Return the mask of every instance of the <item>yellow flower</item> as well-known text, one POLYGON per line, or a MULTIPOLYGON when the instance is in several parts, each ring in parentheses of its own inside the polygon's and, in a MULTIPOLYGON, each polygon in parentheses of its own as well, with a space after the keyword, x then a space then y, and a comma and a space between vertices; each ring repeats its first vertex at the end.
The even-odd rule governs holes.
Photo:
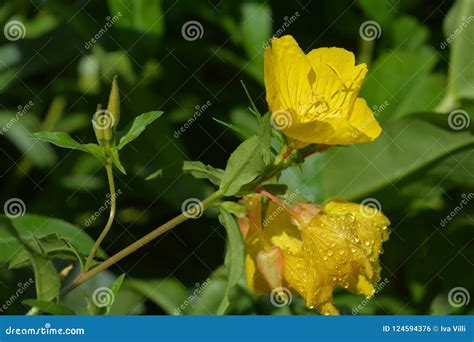
POLYGON ((389 220, 379 211, 359 204, 331 201, 321 207, 310 204, 299 205, 293 209, 298 213, 297 220, 281 207, 270 202, 264 220, 258 215, 261 211, 261 198, 257 195, 243 199, 250 215, 250 228, 247 232, 244 239, 246 247, 246 271, 248 287, 257 294, 270 294, 274 288, 265 280, 269 278, 257 266, 257 254, 264 250, 277 247, 282 250, 284 278, 281 285, 302 296, 309 308, 316 308, 321 314, 339 314, 333 303, 333 291, 336 286, 343 287, 356 294, 362 294, 369 298, 375 291, 373 285, 380 280, 379 256, 382 249, 382 242, 388 239, 388 230, 389 220))
POLYGON ((275 127, 282 130, 287 136, 303 145, 311 143, 330 145, 362 143, 372 141, 380 135, 381 128, 375 119, 371 110, 364 99, 357 97, 367 70, 366 64, 355 65, 355 58, 353 53, 341 48, 332 47, 314 49, 306 56, 291 35, 273 39, 271 47, 265 50, 265 58, 264 75, 267 101, 272 114, 272 122, 275 127))

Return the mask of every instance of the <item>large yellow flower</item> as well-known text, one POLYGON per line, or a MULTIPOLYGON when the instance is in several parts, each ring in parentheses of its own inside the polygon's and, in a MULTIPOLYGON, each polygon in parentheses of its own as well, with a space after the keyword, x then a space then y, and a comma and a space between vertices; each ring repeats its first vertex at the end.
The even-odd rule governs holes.
POLYGON ((243 199, 250 213, 249 228, 245 233, 246 257, 246 271, 248 287, 258 294, 270 294, 276 285, 268 284, 268 273, 278 273, 278 265, 265 271, 258 268, 257 257, 270 247, 282 250, 283 266, 283 278, 280 285, 300 294, 309 308, 316 308, 321 314, 339 314, 333 303, 333 291, 336 286, 343 287, 354 293, 371 297, 375 291, 373 285, 380 280, 379 255, 382 249, 382 242, 388 239, 388 230, 389 220, 379 211, 362 205, 344 202, 332 201, 320 207, 311 204, 307 204, 294 208, 300 213, 297 222, 281 207, 270 202, 263 219, 259 216, 261 211, 261 198, 257 195, 243 199))
POLYGON ((272 120, 275 127, 282 130, 287 136, 304 144, 312 143, 332 145, 360 143, 372 141, 380 135, 381 129, 364 99, 357 97, 368 68, 365 64, 355 65, 355 58, 353 53, 341 48, 318 48, 305 55, 291 35, 273 39, 271 47, 265 50, 265 62, 264 71, 267 102, 272 113, 272 120))

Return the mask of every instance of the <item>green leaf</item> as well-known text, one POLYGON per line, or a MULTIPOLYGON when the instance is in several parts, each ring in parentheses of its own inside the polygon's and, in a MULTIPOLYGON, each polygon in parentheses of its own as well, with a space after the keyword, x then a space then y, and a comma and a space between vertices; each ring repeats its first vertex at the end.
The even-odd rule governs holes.
POLYGON ((242 204, 240 203, 229 201, 224 201, 217 204, 221 207, 230 213, 236 216, 237 217, 243 217, 246 215, 247 211, 246 207, 242 204))
POLYGON ((396 119, 416 112, 434 110, 437 104, 436 100, 444 88, 444 78, 440 76, 433 76, 432 71, 438 61, 438 55, 426 46, 413 51, 407 51, 399 50, 382 54, 374 63, 361 90, 361 97, 365 98, 373 110, 378 121, 383 122, 396 119))
POLYGON ((114 165, 125 175, 126 175, 126 171, 121 162, 119 158, 119 154, 118 151, 116 147, 113 147, 111 150, 110 156, 114 165))
POLYGON ((227 271, 227 275, 228 281, 224 297, 218 308, 217 313, 221 315, 224 314, 230 303, 229 298, 230 292, 239 281, 244 269, 244 246, 241 233, 237 223, 230 213, 220 207, 219 220, 226 229, 227 233, 227 249, 225 259, 225 264, 227 271))
POLYGON ((164 113, 160 111, 152 111, 140 115, 135 118, 124 130, 117 133, 120 137, 119 142, 117 146, 118 150, 122 149, 125 145, 136 139, 145 129, 146 127, 161 116, 164 113))
POLYGON ((245 139, 246 139, 252 136, 253 134, 240 126, 225 122, 219 119, 215 118, 213 118, 213 120, 226 127, 238 134, 245 139))
MULTIPOLYGON (((385 125, 383 134, 373 143, 361 145, 355 145, 345 149, 337 148, 327 153, 327 159, 322 172, 324 193, 326 198, 341 197, 348 199, 362 198, 373 192, 388 187, 430 164, 474 143, 474 137, 472 133, 467 131, 456 131, 440 127, 414 116, 392 122, 385 125)), ((432 114, 443 118, 444 122, 448 122, 448 115, 432 114)))
MULTIPOLYGON (((26 243, 53 235, 55 235, 71 244, 81 255, 87 255, 92 247, 94 242, 83 230, 69 223, 59 219, 37 215, 29 214, 14 218, 9 220, 17 232, 22 241, 26 243)), ((0 261, 9 261, 15 258, 23 249, 16 239, 0 221, 0 261)), ((101 249, 97 255, 103 259, 106 255, 101 249)))
POLYGON ((40 140, 48 142, 60 147, 78 150, 89 153, 93 155, 97 158, 103 162, 104 160, 104 156, 100 147, 96 144, 82 144, 73 139, 68 133, 60 132, 39 132, 31 134, 33 137, 40 140))
POLYGON ((118 17, 115 23, 118 27, 122 27, 140 32, 144 34, 148 34, 161 35, 163 32, 164 24, 162 6, 162 0, 109 0, 107 1, 111 14, 118 17))
POLYGON ((50 301, 58 297, 60 291, 61 285, 58 274, 53 264, 49 259, 37 254, 30 253, 30 257, 35 276, 36 295, 39 300, 50 301))
POLYGON ((165 311, 169 315, 178 315, 182 309, 181 306, 184 305, 188 297, 187 290, 181 283, 174 279, 170 278, 164 279, 151 279, 147 280, 135 279, 127 279, 123 288, 132 289, 150 300, 165 311))
POLYGON ((231 196, 237 193, 240 189, 240 188, 256 179, 264 169, 265 165, 262 156, 262 146, 258 136, 253 136, 242 143, 231 155, 228 161, 224 174, 222 178, 221 189, 224 195, 231 196))
POLYGON ((33 299, 28 299, 21 302, 32 307, 37 307, 43 312, 54 315, 59 315, 63 316, 70 315, 75 315, 75 312, 69 308, 62 304, 52 302, 33 299))
POLYGON ((423 25, 419 23, 415 17, 407 16, 401 16, 394 21, 392 27, 392 34, 394 38, 393 45, 397 47, 397 50, 414 51, 419 48, 422 48, 424 44, 428 41, 430 34, 429 29, 423 25))
MULTIPOLYGON (((39 239, 35 239, 28 243, 30 247, 35 249, 40 254, 49 259, 74 260, 81 260, 79 253, 68 241, 61 239, 55 234, 39 239)), ((30 259, 29 254, 26 249, 20 251, 14 259, 10 262, 9 267, 11 269, 26 267, 30 264, 30 259)))
MULTIPOLYGON (((272 32, 272 18, 270 6, 264 2, 263 4, 250 2, 242 4, 242 14, 241 29, 240 33, 243 38, 242 42, 248 56, 252 58, 257 55, 261 54, 264 48, 265 44, 271 36, 272 32)), ((259 64, 263 65, 263 58, 258 58, 257 60, 259 64)))
POLYGON ((209 165, 206 165, 201 162, 197 161, 184 161, 183 164, 183 171, 188 172, 194 177, 200 179, 207 179, 217 186, 219 186, 221 182, 222 177, 224 173, 224 170, 215 168, 209 165))
POLYGON ((123 283, 126 274, 122 274, 115 280, 110 289, 111 293, 111 296, 112 300, 108 301, 107 305, 100 308, 98 308, 97 313, 99 315, 107 315, 110 313, 111 309, 112 306, 115 301, 115 299, 123 283))
POLYGON ((386 0, 382 1, 376 0, 359 0, 357 3, 362 9, 367 17, 378 22, 382 26, 388 25, 393 19, 398 10, 400 4, 400 0, 386 0))
POLYGON ((450 53, 448 77, 448 96, 456 100, 463 98, 474 99, 474 66, 472 62, 472 55, 474 51, 473 41, 474 33, 473 17, 474 15, 474 2, 471 0, 457 0, 449 12, 445 19, 444 28, 446 38, 445 45, 450 47, 450 53))

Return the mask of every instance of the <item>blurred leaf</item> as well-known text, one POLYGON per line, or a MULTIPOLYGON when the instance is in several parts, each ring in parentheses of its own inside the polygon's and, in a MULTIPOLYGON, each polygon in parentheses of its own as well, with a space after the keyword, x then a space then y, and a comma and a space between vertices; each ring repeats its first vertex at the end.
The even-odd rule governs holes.
POLYGON ((474 99, 474 67, 472 61, 474 29, 473 20, 474 22, 474 2, 471 0, 457 0, 449 12, 445 19, 444 28, 446 37, 446 41, 450 47, 450 55, 448 75, 448 96, 457 100, 463 98, 474 99))
POLYGON ((420 48, 415 51, 394 50, 380 56, 374 63, 367 78, 362 87, 361 94, 373 108, 378 121, 383 122, 396 119, 416 112, 433 110, 441 99, 437 100, 444 88, 443 78, 438 76, 434 77, 431 72, 438 61, 437 54, 426 48, 420 48))
POLYGON ((19 113, 5 112, 0 112, 0 127, 4 128, 0 133, 4 134, 20 151, 36 165, 42 167, 52 166, 56 160, 56 155, 50 146, 44 142, 40 142, 32 138, 30 133, 39 129, 40 124, 32 114, 26 112, 25 116, 19 115, 22 111, 17 112, 19 113))
POLYGON ((160 111, 152 111, 150 112, 144 113, 134 118, 134 120, 130 123, 127 126, 123 131, 118 132, 119 137, 118 150, 122 149, 125 145, 136 139, 145 129, 146 127, 160 117, 164 113, 160 111))
POLYGON ((419 48, 422 48, 424 44, 428 41, 430 34, 428 28, 420 24, 415 17, 407 16, 400 16, 393 22, 392 27, 392 33, 394 40, 394 45, 397 50, 415 51, 419 48))
POLYGON ((66 306, 62 304, 47 301, 32 299, 28 299, 21 302, 32 307, 36 307, 38 308, 43 312, 54 315, 59 315, 63 316, 70 315, 75 315, 75 312, 66 306))
POLYGON ((48 142, 60 147, 78 150, 89 153, 93 155, 100 160, 104 162, 104 156, 100 147, 96 144, 83 144, 79 143, 71 137, 68 133, 60 132, 39 132, 37 133, 33 133, 32 136, 37 139, 48 142))
POLYGON ((220 207, 219 216, 219 220, 226 229, 227 235, 227 249, 225 259, 225 264, 227 271, 227 284, 225 294, 216 313, 220 315, 224 314, 230 303, 229 298, 230 293, 234 286, 236 286, 239 281, 244 269, 244 246, 240 230, 235 220, 230 213, 220 207))
MULTIPOLYGON (((391 185, 426 166, 449 155, 455 151, 473 144, 474 136, 469 132, 459 132, 439 127, 415 117, 411 117, 385 124, 384 132, 374 143, 362 145, 356 145, 343 149, 334 149, 327 153, 327 160, 322 172, 323 178, 323 187, 326 198, 341 197, 348 199, 361 198, 375 191, 391 185)), ((447 122, 447 115, 438 114, 447 122)))
POLYGON ((266 3, 249 2, 242 4, 242 18, 240 35, 243 37, 242 42, 250 61, 262 66, 263 66, 263 58, 260 57, 263 55, 264 44, 270 39, 272 32, 272 16, 270 8, 266 3))
POLYGON ((370 19, 377 21, 380 25, 385 26, 389 24, 393 19, 398 11, 400 0, 386 0, 382 1, 376 0, 359 0, 357 2, 364 12, 366 16, 370 19))
POLYGON ((224 173, 224 170, 215 168, 209 165, 206 165, 201 162, 195 161, 183 161, 183 171, 188 172, 196 178, 201 179, 207 179, 214 184, 218 186, 220 185, 222 177, 224 173))
POLYGON ((116 15, 120 17, 115 24, 119 27, 129 28, 147 34, 153 33, 154 34, 161 35, 164 27, 164 18, 162 10, 162 0, 108 0, 107 2, 112 15, 116 15))
POLYGON ((186 300, 188 296, 187 291, 181 283, 174 279, 170 278, 164 279, 152 279, 148 280, 134 279, 127 279, 123 288, 132 289, 150 300, 165 311, 168 315, 176 315, 179 308, 186 300))

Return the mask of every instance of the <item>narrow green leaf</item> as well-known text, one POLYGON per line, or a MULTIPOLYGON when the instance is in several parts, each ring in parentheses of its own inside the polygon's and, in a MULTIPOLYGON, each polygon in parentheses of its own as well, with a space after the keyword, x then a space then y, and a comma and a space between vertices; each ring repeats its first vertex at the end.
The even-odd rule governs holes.
POLYGON ((228 238, 227 241, 227 249, 225 259, 225 265, 227 269, 227 277, 228 279, 225 294, 219 306, 217 313, 220 315, 224 314, 230 303, 229 298, 230 292, 237 284, 243 274, 244 266, 244 246, 241 233, 237 223, 230 213, 220 207, 219 220, 226 229, 228 238))
POLYGON ((227 196, 231 196, 237 193, 241 187, 251 182, 258 177, 263 170, 265 166, 262 156, 262 146, 258 136, 253 136, 242 143, 231 155, 228 161, 224 174, 222 178, 221 187, 222 192, 227 196))
POLYGON ((219 186, 223 175, 225 170, 215 168, 209 165, 206 165, 201 162, 197 161, 184 161, 183 164, 183 171, 188 172, 194 177, 200 179, 207 179, 217 186, 219 186))
POLYGON ((252 135, 252 133, 247 131, 236 125, 229 123, 223 121, 216 118, 213 118, 213 120, 226 127, 234 131, 239 134, 245 138, 250 138, 252 135))
POLYGON ((46 301, 34 299, 28 299, 21 302, 29 306, 38 308, 43 312, 48 313, 54 315, 59 315, 63 316, 70 315, 76 315, 74 311, 71 309, 62 304, 46 301))
POLYGON ((474 2, 471 0, 457 0, 445 18, 444 28, 445 32, 446 40, 441 47, 445 48, 449 46, 450 50, 449 68, 448 75, 448 96, 457 100, 463 98, 474 99, 474 66, 472 62, 472 55, 474 51, 473 43, 474 31, 474 26, 472 22, 474 17, 474 2))
POLYGON ((125 169, 121 163, 120 158, 119 160, 119 155, 118 151, 116 147, 113 147, 111 150, 110 156, 114 165, 125 175, 126 174, 126 170, 125 169))
POLYGON ((78 150, 89 153, 93 155, 103 162, 104 160, 104 156, 100 147, 96 144, 82 144, 73 139, 68 133, 60 132, 38 132, 32 134, 33 137, 40 140, 48 142, 60 147, 78 150))
POLYGON ((124 288, 131 289, 139 293, 153 302, 165 311, 168 315, 179 315, 184 308, 183 307, 188 297, 187 291, 181 283, 176 280, 171 278, 165 279, 151 279, 147 280, 135 279, 127 279, 124 285, 124 288))
POLYGON ((116 297, 123 283, 126 274, 122 274, 115 280, 110 289, 111 291, 112 300, 109 301, 106 306, 102 307, 99 309, 97 314, 102 315, 107 315, 110 313, 112 305, 114 304, 115 300, 116 297))
POLYGON ((164 113, 161 111, 152 111, 140 115, 135 118, 124 130, 117 133, 120 137, 119 142, 117 146, 118 150, 122 149, 125 145, 136 139, 145 129, 147 126, 160 117, 164 113))
POLYGON ((37 254, 31 253, 30 257, 35 276, 36 295, 39 300, 50 301, 56 298, 59 294, 61 285, 57 271, 52 263, 49 259, 37 254))

